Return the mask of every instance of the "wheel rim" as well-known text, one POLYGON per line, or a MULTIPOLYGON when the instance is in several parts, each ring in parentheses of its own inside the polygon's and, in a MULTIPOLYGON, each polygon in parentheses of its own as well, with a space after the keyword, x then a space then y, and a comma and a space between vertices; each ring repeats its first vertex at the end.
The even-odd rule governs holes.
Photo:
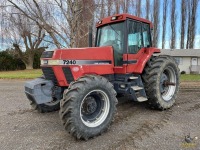
POLYGON ((162 98, 166 101, 170 101, 172 98, 175 92, 176 88, 176 75, 174 69, 170 66, 168 66, 163 72, 161 75, 160 84, 160 91, 162 98))
POLYGON ((109 99, 107 95, 104 91, 100 90, 94 90, 90 92, 84 97, 84 98, 80 106, 80 116, 82 121, 86 126, 91 127, 96 127, 102 124, 106 119, 108 115, 110 108, 110 103, 109 99))

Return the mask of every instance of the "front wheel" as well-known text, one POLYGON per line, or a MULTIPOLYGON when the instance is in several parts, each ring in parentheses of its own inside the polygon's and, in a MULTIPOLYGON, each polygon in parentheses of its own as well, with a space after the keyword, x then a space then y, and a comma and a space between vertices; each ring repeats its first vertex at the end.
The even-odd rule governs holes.
POLYGON ((143 78, 145 89, 148 99, 149 103, 151 107, 163 110, 166 109, 170 108, 175 102, 176 97, 179 89, 179 75, 180 77, 179 69, 176 62, 175 61, 172 57, 168 56, 161 56, 163 55, 156 57, 152 57, 147 64, 145 68, 142 76, 143 78))
POLYGON ((60 109, 60 100, 54 99, 52 97, 52 101, 47 103, 40 104, 36 104, 34 101, 30 101, 30 105, 33 106, 31 107, 41 113, 44 113, 56 111, 60 109))
POLYGON ((60 116, 62 120, 64 126, 67 131, 78 139, 82 139, 86 140, 89 138, 95 137, 103 132, 108 128, 110 124, 113 119, 116 109, 117 100, 116 97, 116 93, 112 85, 108 80, 103 77, 94 75, 88 75, 78 79, 78 80, 70 84, 69 88, 64 92, 60 107, 60 116))

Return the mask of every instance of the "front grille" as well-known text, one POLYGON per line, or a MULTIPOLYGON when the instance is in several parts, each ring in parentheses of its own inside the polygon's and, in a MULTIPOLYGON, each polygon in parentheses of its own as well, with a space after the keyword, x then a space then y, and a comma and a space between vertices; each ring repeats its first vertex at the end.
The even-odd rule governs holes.
POLYGON ((42 70, 45 77, 45 79, 50 80, 56 85, 58 84, 56 77, 52 68, 50 67, 42 67, 42 70))
POLYGON ((70 68, 68 67, 64 67, 63 70, 64 74, 68 84, 70 84, 73 80, 74 82, 74 77, 73 76, 70 68))

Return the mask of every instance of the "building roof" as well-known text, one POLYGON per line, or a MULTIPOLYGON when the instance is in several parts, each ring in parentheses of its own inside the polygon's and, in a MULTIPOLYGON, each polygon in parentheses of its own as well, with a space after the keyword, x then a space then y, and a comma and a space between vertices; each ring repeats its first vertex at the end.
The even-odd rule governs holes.
POLYGON ((169 49, 161 49, 161 54, 173 56, 180 56, 185 57, 189 56, 196 57, 200 57, 200 49, 171 49, 173 50, 169 49))

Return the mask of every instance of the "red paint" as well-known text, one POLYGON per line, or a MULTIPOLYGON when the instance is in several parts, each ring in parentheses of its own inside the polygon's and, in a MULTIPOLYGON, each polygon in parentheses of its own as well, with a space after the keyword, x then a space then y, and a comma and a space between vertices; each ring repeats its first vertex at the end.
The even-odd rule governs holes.
POLYGON ((112 60, 113 62, 113 53, 112 46, 107 46, 103 47, 93 47, 79 48, 61 49, 55 50, 54 54, 52 58, 53 59, 69 59, 86 60, 112 60))
MULTIPOLYGON (((73 76, 75 80, 82 76, 86 75, 87 74, 98 74, 96 75, 112 74, 116 73, 117 74, 121 74, 132 73, 141 74, 144 68, 146 63, 154 53, 159 53, 160 51, 159 49, 153 48, 143 48, 136 54, 124 54, 123 57, 123 61, 126 61, 137 60, 137 63, 133 64, 125 64, 122 66, 114 66, 113 57, 113 51, 112 47, 108 46, 106 47, 91 48, 73 49, 66 49, 60 50, 62 49, 55 50, 54 54, 52 59, 58 60, 59 59, 64 60, 62 59, 83 60, 111 60, 112 62, 111 64, 93 65, 86 65, 88 64, 82 65, 70 65, 70 68, 72 72, 73 76), (80 69, 77 72, 73 71, 73 67, 77 67, 80 69)), ((63 67, 67 67, 67 65, 59 65, 49 66, 48 64, 48 67, 52 67, 56 77, 58 81, 59 86, 69 86, 66 79, 62 69, 63 67)), ((41 67, 47 67, 46 65, 42 65, 41 67)))
POLYGON ((124 13, 125 14, 115 14, 115 15, 104 18, 100 21, 103 22, 101 24, 97 23, 96 26, 97 27, 103 26, 103 25, 111 23, 119 22, 124 21, 129 18, 135 20, 146 23, 150 24, 150 27, 153 28, 153 26, 152 22, 149 21, 149 20, 141 18, 128 14, 124 13), (118 16, 118 19, 117 20, 113 20, 112 22, 111 18, 114 16, 118 16))
MULTIPOLYGON (((111 46, 108 46, 104 47, 99 47, 83 48, 65 49, 61 49, 55 50, 53 57, 49 59, 59 60, 57 59, 64 60, 66 59, 71 60, 111 60, 112 64, 93 65, 69 65, 71 69, 73 76, 75 80, 80 77, 85 75, 86 74, 96 74, 100 75, 107 74, 114 74, 114 69, 113 71, 114 66, 113 57, 113 50, 111 46), (79 71, 78 72, 74 72, 72 68, 74 67, 78 67, 79 69, 79 71)), ((55 75, 58 81, 59 86, 67 86, 69 85, 66 80, 62 69, 63 67, 67 67, 67 65, 56 65, 52 66, 48 65, 41 65, 41 67, 52 67, 55 75)))
POLYGON ((156 48, 143 48, 136 54, 127 54, 127 59, 130 60, 137 60, 137 63, 133 64, 129 64, 127 67, 127 73, 132 73, 141 74, 147 62, 153 54, 154 53, 160 53, 160 50, 156 48))

